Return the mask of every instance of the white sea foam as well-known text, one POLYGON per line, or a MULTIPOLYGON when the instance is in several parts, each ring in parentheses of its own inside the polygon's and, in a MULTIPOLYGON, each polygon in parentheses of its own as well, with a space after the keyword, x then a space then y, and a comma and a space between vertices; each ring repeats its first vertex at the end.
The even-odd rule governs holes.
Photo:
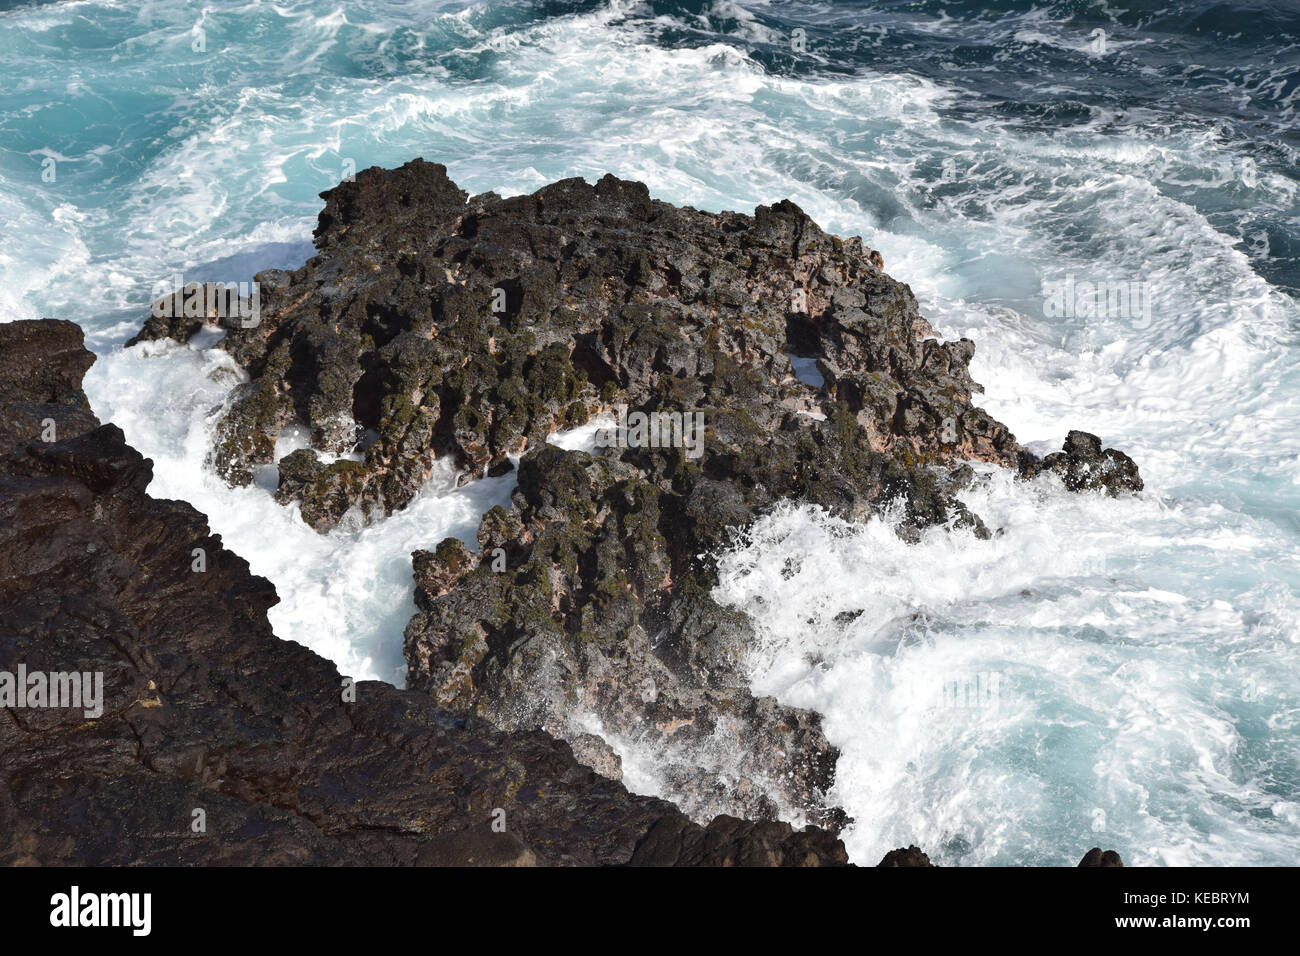
POLYGON ((965 497, 1002 534, 982 543, 964 532, 928 531, 919 545, 904 544, 883 519, 853 527, 808 507, 788 507, 762 520, 722 563, 718 599, 747 610, 759 625, 763 644, 751 662, 756 690, 825 713, 827 735, 843 749, 834 796, 857 822, 845 837, 855 860, 872 863, 892 847, 917 842, 946 864, 1072 863, 1093 840, 1122 845, 1136 864, 1285 863, 1300 849, 1300 829, 1283 814, 1261 830, 1260 814, 1273 805, 1272 778, 1294 772, 1295 757, 1268 738, 1296 733, 1296 709, 1281 707, 1299 679, 1295 554, 1288 538, 1268 523, 1227 515, 1218 506, 1145 497, 1122 502, 1066 493, 1053 478, 1026 485, 996 472, 965 497), (1273 573, 1251 574, 1249 565, 1263 556, 1278 563, 1273 573), (1271 715, 1270 734, 1255 738, 1262 715, 1271 715), (1265 596, 1273 608, 1266 618, 1254 610, 1265 596))

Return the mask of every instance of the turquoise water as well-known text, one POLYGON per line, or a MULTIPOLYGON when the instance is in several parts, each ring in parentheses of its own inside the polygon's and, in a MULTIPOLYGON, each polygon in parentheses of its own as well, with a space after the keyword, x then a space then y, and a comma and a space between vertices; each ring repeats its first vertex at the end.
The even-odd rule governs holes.
MULTIPOLYGON (((984 405, 1036 449, 1055 449, 1070 427, 1093 430, 1140 462, 1148 491, 1129 502, 1069 496, 1046 480, 1026 487, 992 474, 969 501, 1002 536, 988 543, 936 531, 918 546, 902 546, 882 522, 851 529, 799 508, 767 517, 724 562, 719 596, 752 612, 765 639, 750 664, 757 687, 822 712, 843 757, 835 796, 857 821, 845 839, 859 863, 913 841, 947 864, 1073 863, 1089 845, 1113 846, 1132 864, 1300 862, 1300 340, 1300 233, 1295 106, 1300 80, 1300 15, 1279 3, 1095 2, 739 3, 113 2, 86 0, 0 10, 0 321, 51 315, 81 322, 100 358, 86 385, 96 409, 157 463, 154 494, 192 500, 230 544, 278 586, 277 633, 315 647, 353 675, 401 681, 401 628, 410 612, 409 550, 472 531, 479 513, 510 493, 502 478, 457 493, 441 474, 408 512, 374 527, 317 537, 260 486, 226 490, 204 466, 208 424, 238 374, 219 351, 166 347, 123 351, 161 281, 247 279, 260 267, 297 265, 307 256, 320 193, 352 170, 422 157, 443 163, 467 191, 527 192, 559 177, 613 174, 647 181, 654 196, 707 209, 742 209, 789 196, 833 232, 861 235, 915 291, 939 331, 974 338, 984 405), (1151 309, 1048 310, 1043 293, 1064 281, 1138 284, 1151 309)), ((655 791, 654 764, 621 740, 631 785, 655 791)))

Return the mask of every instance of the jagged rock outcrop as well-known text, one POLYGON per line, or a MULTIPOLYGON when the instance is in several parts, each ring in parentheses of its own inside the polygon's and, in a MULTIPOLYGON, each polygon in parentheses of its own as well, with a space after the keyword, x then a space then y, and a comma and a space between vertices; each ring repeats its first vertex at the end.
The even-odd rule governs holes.
MULTIPOLYGON (((351 511, 361 516, 387 513, 408 503, 438 457, 449 455, 474 475, 617 403, 703 402, 711 389, 733 413, 760 411, 767 422, 731 421, 732 436, 768 445, 776 423, 808 433, 823 428, 802 412, 822 413, 834 404, 853 420, 852 440, 909 464, 958 456, 1012 463, 1018 448, 1008 431, 971 403, 970 341, 938 343, 907 286, 882 273, 860 240, 829 236, 788 200, 745 214, 709 214, 652 200, 645 185, 607 176, 593 186, 577 178, 556 183, 526 197, 466 196, 438 165, 416 160, 396 170, 368 169, 328 192, 315 235, 319 254, 296 272, 261 272, 259 322, 227 320, 224 347, 250 374, 221 422, 213 463, 230 482, 247 484, 256 465, 270 464, 279 432, 293 422, 309 427, 314 449, 332 455, 363 450, 365 458, 312 467, 299 455, 283 475, 282 498, 301 502, 304 519, 324 530, 351 511), (826 385, 814 389, 794 377, 790 354, 814 356, 826 385)), ((133 342, 169 337, 187 342, 203 325, 177 305, 154 313, 133 342)))
POLYGON ((1102 851, 1100 847, 1094 847, 1087 852, 1078 865, 1081 868, 1115 868, 1122 867, 1123 863, 1119 854, 1113 850, 1102 851))
POLYGON ((0 350, 0 405, 6 412, 0 419, 0 449, 8 449, 19 442, 37 439, 56 441, 61 436, 73 436, 99 425, 81 388, 81 380, 95 359, 84 347, 81 329, 70 323, 36 323, 20 322, 3 326, 3 346, 0 350))
MULTIPOLYGON (((887 853, 876 866, 884 868, 905 867, 917 867, 926 868, 935 866, 921 849, 913 844, 905 848, 898 848, 887 853)), ((1111 850, 1103 851, 1099 848, 1094 847, 1086 853, 1077 867, 1122 867, 1123 863, 1118 852, 1111 850)))
MULTIPOLYGON (((776 819, 782 809, 830 824, 843 821, 823 804, 838 754, 822 734, 819 715, 753 696, 745 686, 739 665, 754 635, 745 616, 717 605, 692 567, 690 525, 661 514, 665 498, 678 507, 691 496, 671 496, 629 464, 548 446, 522 459, 515 508, 489 511, 480 527, 478 555, 453 538, 415 557, 417 616, 407 628, 408 686, 426 689, 442 706, 482 714, 505 728, 541 727, 566 738, 580 732, 573 715, 597 715, 605 729, 658 752, 672 798, 698 820, 733 811, 754 819, 776 819)), ((715 499, 731 490, 721 484, 715 499)))
POLYGON ((733 836, 723 845, 708 844, 710 833, 661 800, 636 796, 577 762, 568 745, 538 731, 502 732, 476 717, 441 710, 428 695, 371 681, 349 686, 333 665, 300 645, 275 638, 265 613, 277 600, 274 588, 211 534, 204 516, 185 503, 150 498, 151 463, 127 445, 119 428, 96 421, 78 384, 93 359, 72 323, 49 321, 0 324, 0 671, 1 694, 15 692, 14 674, 41 675, 42 696, 0 702, 0 864, 349 864, 498 865, 704 862, 836 864, 846 861, 842 844, 825 832, 783 826, 737 832, 728 820, 717 824, 733 836), (92 679, 77 706, 51 706, 52 674, 100 674, 102 695, 92 703, 92 679), (656 850, 665 826, 694 850, 687 861, 656 850))
POLYGON ((1061 452, 1053 453, 1041 459, 1024 450, 1019 453, 1018 465, 1021 476, 1029 479, 1047 471, 1058 475, 1068 490, 1077 492, 1101 490, 1112 496, 1141 491, 1144 486, 1137 466, 1129 456, 1113 448, 1103 450, 1100 438, 1089 433, 1073 430, 1068 433, 1061 452))
MULTIPOLYGON (((713 602, 714 555, 776 502, 795 498, 853 519, 901 508, 900 535, 913 539, 923 527, 948 524, 987 538, 991 532, 956 496, 971 474, 967 459, 1062 473, 1070 487, 1141 488, 1131 460, 1072 437, 1064 454, 1039 463, 972 400, 971 341, 939 342, 907 286, 881 272, 881 258, 856 238, 831 237, 788 200, 744 214, 711 214, 652 200, 645 185, 606 176, 595 184, 565 179, 526 197, 466 196, 438 165, 416 160, 396 170, 368 169, 327 193, 315 236, 319 254, 295 272, 261 272, 258 322, 228 321, 222 345, 248 373, 219 423, 212 463, 232 483, 248 483, 256 467, 273 463, 278 435, 291 424, 306 426, 313 444, 280 460, 277 497, 319 530, 381 516, 408 503, 441 457, 453 460, 466 480, 519 468, 512 504, 484 515, 475 552, 454 539, 413 555, 417 610, 404 635, 409 683, 444 706, 513 730, 539 727, 567 739, 589 738, 592 723, 653 753, 666 792, 700 822, 724 812, 751 820, 803 817, 835 829, 846 820, 827 800, 837 756, 816 714, 751 694, 743 668, 754 637, 747 619, 713 602), (595 455, 546 445, 548 435, 617 408, 628 418, 623 440, 595 455), (820 386, 796 376, 792 356, 815 362, 820 386), (630 429, 636 415, 660 416, 665 433, 630 429)), ((136 340, 189 339, 202 326, 176 308, 155 310, 136 340)), ((587 739, 583 753, 613 772, 599 745, 587 739)))
POLYGON ((907 867, 907 868, 916 867, 925 868, 934 866, 929 859, 928 855, 915 845, 910 845, 905 848, 899 848, 889 851, 876 866, 884 868, 907 867))

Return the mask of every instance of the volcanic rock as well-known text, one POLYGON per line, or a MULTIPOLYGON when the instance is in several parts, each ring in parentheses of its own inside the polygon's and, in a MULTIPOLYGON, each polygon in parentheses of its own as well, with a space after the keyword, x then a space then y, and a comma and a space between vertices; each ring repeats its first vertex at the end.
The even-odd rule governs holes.
POLYGON ((95 717, 83 706, 4 706, 0 720, 0 865, 350 864, 505 865, 663 863, 844 863, 843 845, 824 831, 734 830, 720 843, 663 800, 637 796, 576 762, 567 744, 534 729, 505 733, 478 718, 441 709, 429 695, 376 682, 351 683, 321 656, 273 634, 265 612, 278 601, 274 588, 212 534, 203 515, 184 502, 150 498, 151 463, 127 445, 119 428, 96 421, 78 384, 93 360, 74 324, 45 320, 0 325, 0 568, 0 671, 101 675, 103 696, 95 717), (692 852, 673 858, 658 850, 662 823, 692 852))
POLYGON ((1102 851, 1099 847, 1094 847, 1087 852, 1078 865, 1081 868, 1108 867, 1122 867, 1123 863, 1119 854, 1113 850, 1102 851))
POLYGON ((918 846, 911 845, 906 848, 899 848, 888 852, 876 866, 880 867, 934 867, 927 855, 918 846))
POLYGON ((1039 461, 1032 453, 1022 450, 1018 457, 1018 468, 1022 477, 1033 478, 1045 471, 1059 475, 1068 490, 1077 492, 1103 490, 1111 496, 1142 491, 1143 485, 1137 466, 1129 456, 1113 448, 1103 450, 1100 438, 1090 433, 1073 430, 1068 433, 1062 452, 1052 453, 1039 461))
MULTIPOLYGON (((298 270, 260 273, 260 322, 228 321, 220 344, 247 373, 218 424, 211 464, 231 483, 247 484, 257 466, 271 464, 283 428, 305 427, 312 445, 279 461, 278 501, 298 504, 303 520, 320 531, 379 518, 409 503, 440 459, 452 461, 464 481, 519 469, 510 505, 484 515, 474 550, 454 538, 413 554, 417 612, 404 633, 409 685, 446 707, 511 731, 538 728, 575 742, 593 722, 650 754, 665 791, 703 823, 721 811, 752 820, 788 819, 839 827, 848 819, 827 800, 839 752, 825 739, 819 715, 752 694, 744 668, 755 637, 746 617, 713 601, 716 556, 758 517, 784 500, 811 503, 852 521, 889 513, 901 537, 915 541, 926 527, 949 526, 987 539, 989 530, 956 496, 970 480, 969 460, 1063 472, 1070 487, 1129 486, 1140 480, 1127 457, 1078 443, 1034 466, 1006 428, 973 403, 970 340, 941 341, 921 314, 910 288, 882 272, 883 259, 860 240, 828 235, 788 199, 745 214, 700 212, 651 199, 646 185, 612 178, 563 180, 524 197, 467 196, 438 165, 415 160, 395 170, 369 169, 327 192, 315 235, 318 254, 298 270), (622 426, 593 453, 547 445, 548 435, 618 410, 620 427, 640 415, 675 425, 641 434, 622 426), (791 357, 814 361, 822 384, 801 381, 791 357), (698 444, 686 441, 688 424, 700 421, 698 444)), ((174 309, 156 308, 135 341, 191 338, 199 329, 174 309)))
MULTIPOLYGON (((365 449, 363 462, 344 461, 311 475, 299 468, 285 497, 301 501, 304 519, 324 531, 351 509, 364 516, 381 516, 405 505, 428 476, 434 459, 449 455, 469 475, 540 444, 556 429, 579 425, 615 404, 689 400, 709 418, 711 402, 747 414, 724 429, 768 445, 780 427, 829 435, 843 426, 819 426, 811 415, 836 405, 856 423, 844 438, 912 464, 957 456, 1012 463, 1017 447, 1007 430, 971 403, 970 341, 936 341, 909 288, 881 272, 860 240, 829 236, 789 200, 758 208, 754 215, 705 213, 652 200, 645 185, 606 176, 593 186, 577 178, 552 184, 527 197, 468 196, 447 177, 445 167, 416 160, 396 170, 368 169, 328 192, 315 235, 319 255, 294 272, 261 272, 259 324, 220 318, 229 331, 221 344, 249 374, 220 422, 213 464, 233 484, 248 484, 256 465, 271 463, 279 431, 292 423, 307 426, 314 449, 333 454, 365 449), (825 387, 805 386, 793 374, 791 352, 816 358, 825 387)), ((173 308, 156 308, 133 343, 167 337, 186 342, 204 326, 173 308)))

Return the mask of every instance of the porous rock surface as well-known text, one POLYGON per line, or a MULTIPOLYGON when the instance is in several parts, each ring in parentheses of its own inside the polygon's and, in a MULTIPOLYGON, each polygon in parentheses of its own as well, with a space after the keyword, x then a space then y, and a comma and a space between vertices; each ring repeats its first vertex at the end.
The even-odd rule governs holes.
POLYGON ((426 693, 365 681, 349 687, 333 665, 304 647, 275 637, 265 614, 278 600, 273 586, 227 549, 190 504, 150 498, 151 462, 127 445, 119 428, 97 422, 79 385, 93 359, 73 323, 45 320, 0 326, 0 672, 102 674, 102 714, 88 717, 84 707, 0 706, 0 865, 346 864, 350 865, 761 864, 833 865, 846 862, 843 845, 826 831, 724 819, 702 828, 663 800, 634 795, 575 760, 568 745, 538 730, 502 731, 480 718, 443 709, 426 693))
MULTIPOLYGON (((721 812, 752 820, 799 819, 839 828, 846 819, 827 799, 839 753, 824 736, 819 715, 752 694, 743 668, 756 636, 748 619, 713 601, 714 556, 766 510, 785 499, 812 503, 849 519, 866 519, 891 508, 906 539, 939 524, 987 538, 991 531, 956 498, 974 460, 1016 468, 1026 477, 1054 471, 1073 489, 1139 490, 1138 470, 1128 457, 1074 431, 1063 453, 1039 461, 973 401, 970 340, 939 341, 906 285, 883 273, 881 257, 856 238, 829 236, 789 200, 753 213, 706 213, 653 200, 643 183, 565 179, 526 196, 466 195, 439 165, 416 160, 396 170, 368 169, 327 193, 315 235, 318 254, 295 272, 261 272, 260 317, 254 326, 229 321, 221 344, 247 373, 220 422, 212 461, 236 485, 274 461, 277 438, 291 424, 306 428, 313 446, 280 459, 278 497, 319 531, 376 519, 408 503, 440 459, 452 461, 464 480, 518 470, 511 506, 487 512, 471 545, 452 538, 413 554, 417 609, 404 634, 409 683, 443 706, 513 731, 539 728, 576 742, 591 764, 619 773, 592 736, 628 741, 654 758, 664 792, 701 823, 721 812), (644 413, 703 416, 701 445, 561 450, 546 438, 621 407, 644 413), (791 357, 814 361, 821 385, 800 380, 791 357)), ((136 340, 191 339, 204 322, 157 308, 136 340)))

